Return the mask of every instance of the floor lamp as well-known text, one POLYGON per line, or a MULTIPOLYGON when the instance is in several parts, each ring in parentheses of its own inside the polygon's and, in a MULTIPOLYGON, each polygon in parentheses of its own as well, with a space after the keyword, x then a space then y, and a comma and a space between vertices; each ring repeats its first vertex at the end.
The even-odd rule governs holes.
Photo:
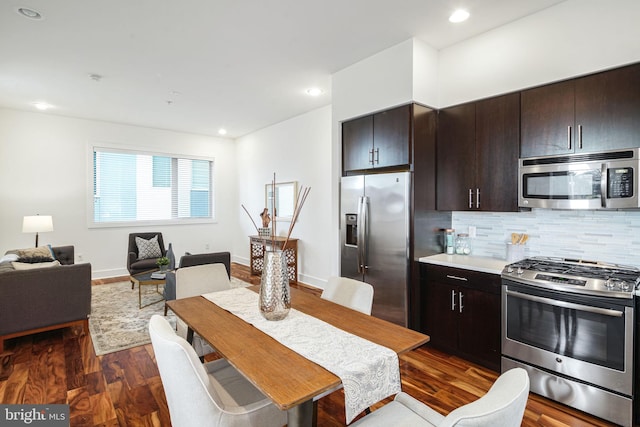
POLYGON ((53 230, 52 216, 48 215, 36 215, 34 216, 24 216, 23 220, 22 233, 36 233, 35 242, 35 247, 38 247, 38 232, 49 232, 53 230))

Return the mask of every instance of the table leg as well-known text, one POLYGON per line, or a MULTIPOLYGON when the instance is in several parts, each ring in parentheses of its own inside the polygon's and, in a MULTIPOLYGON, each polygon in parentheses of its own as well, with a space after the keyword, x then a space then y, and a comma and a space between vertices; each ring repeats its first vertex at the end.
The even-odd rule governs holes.
POLYGON ((188 326, 186 339, 189 344, 193 344, 194 332, 194 331, 190 326, 189 328, 188 326))
POLYGON ((309 400, 297 406, 292 408, 287 411, 287 427, 311 427, 315 425, 314 415, 313 400, 309 400))

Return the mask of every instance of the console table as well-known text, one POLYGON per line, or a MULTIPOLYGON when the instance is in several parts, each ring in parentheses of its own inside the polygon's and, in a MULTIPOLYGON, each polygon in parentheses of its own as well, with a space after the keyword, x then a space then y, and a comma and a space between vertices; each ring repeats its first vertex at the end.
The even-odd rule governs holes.
MULTIPOLYGON (((250 242, 250 267, 252 275, 261 275, 264 264, 264 253, 267 247, 281 249, 286 241, 285 237, 276 236, 272 237, 264 237, 256 235, 249 236, 250 242)), ((290 281, 297 281, 298 276, 297 271, 298 243, 298 239, 289 238, 284 254, 287 262, 287 272, 290 281)))

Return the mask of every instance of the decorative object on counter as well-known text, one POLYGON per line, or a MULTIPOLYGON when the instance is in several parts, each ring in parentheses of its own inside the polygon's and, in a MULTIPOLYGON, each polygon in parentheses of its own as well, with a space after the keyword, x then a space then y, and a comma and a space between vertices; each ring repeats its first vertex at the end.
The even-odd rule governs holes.
MULTIPOLYGON (((273 248, 265 250, 259 296, 259 308, 262 315, 268 320, 281 320, 286 317, 290 309, 290 288, 285 251, 295 224, 310 191, 310 187, 303 187, 301 192, 296 193, 292 217, 285 241, 280 249, 273 248)), ((271 225, 271 235, 264 235, 253 220, 243 204, 243 208, 251 220, 259 235, 265 237, 263 247, 267 247, 267 238, 272 241, 275 239, 277 217, 274 215, 271 225)), ((271 185, 271 194, 276 194, 276 174, 274 173, 271 185)), ((270 198, 272 212, 276 212, 275 197, 270 198)), ((269 215, 266 207, 262 213, 263 227, 265 224, 265 215, 269 215)))
POLYGON ((170 262, 170 260, 168 257, 164 256, 157 259, 156 263, 158 266, 161 272, 165 272, 167 269, 170 262))
POLYGON ((448 254, 454 254, 454 242, 455 230, 450 228, 444 230, 444 243, 445 253, 448 254))
POLYGON ((33 216, 24 216, 23 219, 22 233, 36 233, 35 242, 35 246, 33 247, 38 247, 38 232, 49 232, 53 230, 52 216, 48 215, 37 215, 33 216))
POLYGON ((469 235, 466 233, 461 233, 457 235, 455 243, 455 253, 459 255, 469 255, 471 252, 471 247, 469 239, 469 235))
POLYGON ((518 233, 511 233, 511 242, 507 242, 506 257, 507 262, 514 262, 519 261, 525 258, 525 244, 528 239, 528 235, 525 233, 520 234, 518 233))

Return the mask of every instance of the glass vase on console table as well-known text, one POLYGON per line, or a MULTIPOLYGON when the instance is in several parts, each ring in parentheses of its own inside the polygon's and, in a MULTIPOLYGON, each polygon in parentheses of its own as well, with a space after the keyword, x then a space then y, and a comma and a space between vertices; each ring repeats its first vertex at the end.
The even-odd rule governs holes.
POLYGON ((287 267, 286 256, 282 250, 266 250, 264 256, 264 261, 259 294, 259 306, 262 316, 269 320, 275 321, 284 319, 288 315, 291 305, 290 288, 287 267))

